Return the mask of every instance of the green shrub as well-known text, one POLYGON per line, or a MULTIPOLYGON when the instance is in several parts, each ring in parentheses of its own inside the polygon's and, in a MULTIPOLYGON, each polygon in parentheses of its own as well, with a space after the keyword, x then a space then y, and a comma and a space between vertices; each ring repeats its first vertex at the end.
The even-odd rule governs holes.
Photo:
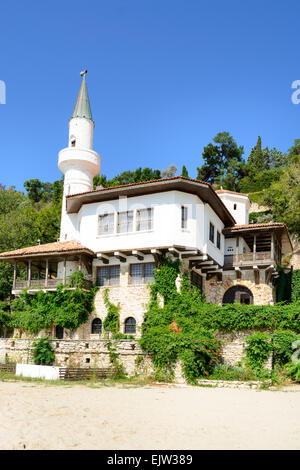
POLYGON ((40 338, 34 342, 33 355, 34 363, 38 365, 52 365, 55 360, 55 355, 51 344, 48 338, 46 337, 42 337, 40 338))
POLYGON ((267 333, 257 332, 246 338, 246 342, 248 345, 246 348, 246 365, 250 367, 253 370, 262 370, 266 361, 267 361, 272 350, 272 346, 269 335, 267 333))
POLYGON ((274 364, 279 364, 277 365, 282 366, 291 361, 292 351, 293 353, 292 347, 292 343, 299 338, 297 334, 290 330, 277 330, 272 335, 272 342, 274 354, 274 364))
POLYGON ((287 367, 288 367, 288 372, 292 379, 296 381, 300 381, 300 362, 296 363, 289 363, 287 367))

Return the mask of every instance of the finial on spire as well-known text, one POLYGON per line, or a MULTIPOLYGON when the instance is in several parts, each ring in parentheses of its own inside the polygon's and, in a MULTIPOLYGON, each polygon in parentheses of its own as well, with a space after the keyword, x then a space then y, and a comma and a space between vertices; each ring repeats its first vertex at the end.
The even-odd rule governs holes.
POLYGON ((86 118, 92 120, 92 116, 91 112, 89 99, 87 89, 85 75, 87 74, 87 70, 84 70, 79 73, 82 77, 82 81, 81 85, 75 106, 72 116, 72 118, 80 117, 81 118, 86 118))

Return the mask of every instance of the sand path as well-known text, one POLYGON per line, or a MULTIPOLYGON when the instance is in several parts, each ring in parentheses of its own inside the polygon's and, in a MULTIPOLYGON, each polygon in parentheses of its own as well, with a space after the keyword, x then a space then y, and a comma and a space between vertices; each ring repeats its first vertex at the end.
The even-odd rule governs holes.
POLYGON ((80 385, 68 386, 46 386, 42 384, 19 382, 0 382, 0 449, 22 449, 24 445, 29 449, 300 449, 300 392, 297 388, 292 391, 253 391, 229 389, 218 389, 194 387, 175 387, 159 386, 131 388, 109 387, 92 388, 80 385))

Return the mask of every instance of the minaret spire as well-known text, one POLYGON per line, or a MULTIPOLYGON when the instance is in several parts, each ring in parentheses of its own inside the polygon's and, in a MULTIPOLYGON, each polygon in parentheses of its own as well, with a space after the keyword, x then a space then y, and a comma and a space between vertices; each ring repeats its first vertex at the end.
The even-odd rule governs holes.
POLYGON ((82 77, 81 87, 80 88, 77 99, 72 116, 72 118, 84 118, 92 120, 92 116, 90 104, 88 94, 86 83, 86 78, 87 70, 85 70, 79 73, 82 77))

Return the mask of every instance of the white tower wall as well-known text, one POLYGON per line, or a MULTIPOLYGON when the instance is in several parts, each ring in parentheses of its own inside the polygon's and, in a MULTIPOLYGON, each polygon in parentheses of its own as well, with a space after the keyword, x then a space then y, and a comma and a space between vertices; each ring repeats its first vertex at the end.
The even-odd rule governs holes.
POLYGON ((78 240, 77 219, 77 214, 67 214, 66 209, 66 196, 93 190, 93 177, 99 174, 100 170, 100 157, 93 149, 93 141, 94 123, 92 120, 85 80, 85 75, 83 78, 73 115, 69 122, 69 138, 68 147, 59 152, 58 166, 64 175, 64 190, 62 212, 60 237, 61 241, 70 240, 78 240))

